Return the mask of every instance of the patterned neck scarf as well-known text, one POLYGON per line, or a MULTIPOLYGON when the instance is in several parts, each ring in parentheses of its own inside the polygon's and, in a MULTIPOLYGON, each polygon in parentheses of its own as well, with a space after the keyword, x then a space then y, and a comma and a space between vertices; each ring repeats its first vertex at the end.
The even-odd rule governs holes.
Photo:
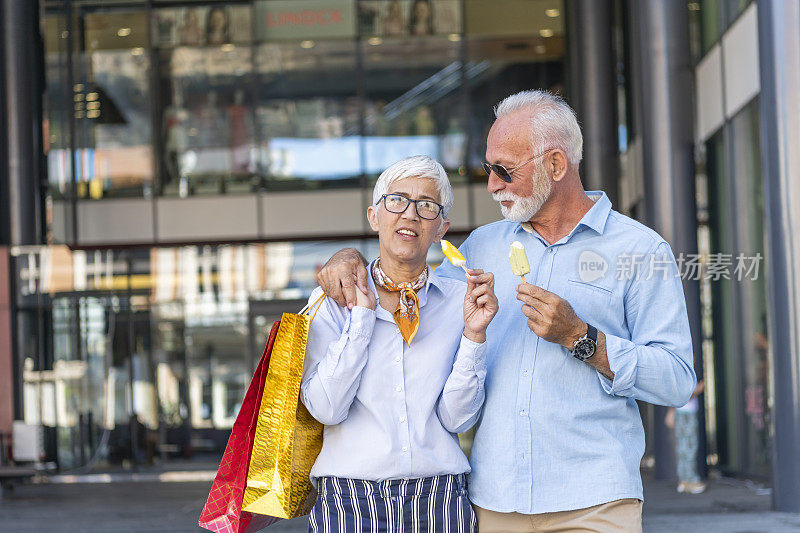
POLYGON ((419 324, 419 301, 416 291, 425 286, 428 278, 428 267, 426 267, 417 279, 413 282, 394 283, 382 269, 380 265, 380 257, 372 265, 372 276, 376 284, 387 291, 400 293, 400 300, 397 308, 393 314, 396 324, 409 347, 418 330, 419 324))

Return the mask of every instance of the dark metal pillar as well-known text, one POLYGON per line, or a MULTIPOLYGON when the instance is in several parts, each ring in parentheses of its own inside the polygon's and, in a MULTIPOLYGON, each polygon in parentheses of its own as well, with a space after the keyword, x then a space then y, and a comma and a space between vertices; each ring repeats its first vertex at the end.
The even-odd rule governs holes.
POLYGON ((12 245, 35 244, 39 242, 40 231, 38 194, 40 175, 38 162, 41 151, 41 116, 41 92, 42 58, 36 53, 41 50, 38 27, 38 2, 29 0, 3 0, 3 27, 5 59, 5 80, 8 156, 10 230, 12 245))
POLYGON ((763 166, 768 267, 769 331, 774 372, 774 430, 772 468, 773 476, 773 500, 776 510, 786 512, 800 512, 800 376, 800 234, 797 230, 800 225, 800 148, 800 22, 800 3, 777 0, 757 0, 761 95, 760 100, 762 161, 763 166))
POLYGON ((618 139, 616 115, 616 90, 613 45, 613 0, 567 0, 566 13, 568 40, 568 99, 576 111, 584 138, 584 155, 580 171, 585 190, 604 190, 616 207, 618 196, 618 139))
MULTIPOLYGON (((40 186, 42 175, 41 155, 42 151, 42 106, 43 62, 38 10, 39 2, 35 0, 2 0, 0 21, 3 44, 3 72, 5 119, 5 144, 7 160, 8 221, 9 239, 12 246, 41 243, 42 231, 42 216, 40 186)), ((21 393, 21 370, 24 359, 28 357, 38 360, 36 352, 37 311, 13 306, 12 313, 14 324, 13 343, 16 359, 14 366, 15 418, 20 418, 22 414, 21 393)), ((12 276, 11 295, 17 295, 12 276)))
MULTIPOLYGON (((659 0, 642 0, 628 4, 634 12, 633 21, 635 27, 633 44, 642 59, 635 64, 639 69, 636 90, 640 91, 642 100, 640 121, 643 158, 645 193, 645 211, 648 224, 656 230, 671 244, 675 254, 697 254, 697 219, 695 193, 692 110, 693 94, 693 76, 688 31, 688 12, 684 3, 659 0)), ((676 477, 674 450, 671 432, 664 424, 665 408, 655 408, 654 430, 655 474, 658 479, 672 479, 676 477)), ((684 279, 683 283, 694 348, 694 362, 698 377, 702 377, 702 359, 700 293, 698 281, 684 279)), ((699 452, 701 457, 706 454, 702 448, 699 452)))

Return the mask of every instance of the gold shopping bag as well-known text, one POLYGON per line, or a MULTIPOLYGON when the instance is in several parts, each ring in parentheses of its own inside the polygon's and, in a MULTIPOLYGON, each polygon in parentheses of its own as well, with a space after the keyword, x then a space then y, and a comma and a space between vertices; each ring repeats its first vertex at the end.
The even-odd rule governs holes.
POLYGON ((311 320, 307 313, 314 308, 318 311, 325 294, 297 314, 286 313, 282 315, 270 359, 269 367, 259 410, 256 430, 242 506, 242 510, 259 514, 288 519, 309 513, 316 499, 316 492, 309 479, 309 473, 321 449, 323 434, 323 425, 314 419, 299 399, 305 352, 311 320))

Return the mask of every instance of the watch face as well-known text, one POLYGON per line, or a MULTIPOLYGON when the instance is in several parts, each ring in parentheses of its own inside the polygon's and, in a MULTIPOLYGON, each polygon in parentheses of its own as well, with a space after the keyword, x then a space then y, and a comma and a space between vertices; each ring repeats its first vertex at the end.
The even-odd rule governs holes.
POLYGON ((574 356, 579 359, 584 361, 594 355, 595 351, 595 343, 590 339, 581 339, 576 345, 574 349, 574 356))

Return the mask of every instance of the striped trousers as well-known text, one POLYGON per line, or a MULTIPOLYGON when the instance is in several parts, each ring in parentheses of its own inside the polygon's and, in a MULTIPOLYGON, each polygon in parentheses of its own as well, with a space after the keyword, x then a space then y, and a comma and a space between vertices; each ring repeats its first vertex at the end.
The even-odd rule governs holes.
POLYGON ((323 477, 318 479, 318 497, 309 518, 309 533, 477 533, 477 521, 467 495, 466 474, 454 475, 442 475, 424 478, 387 480, 379 482, 335 477, 323 477))

